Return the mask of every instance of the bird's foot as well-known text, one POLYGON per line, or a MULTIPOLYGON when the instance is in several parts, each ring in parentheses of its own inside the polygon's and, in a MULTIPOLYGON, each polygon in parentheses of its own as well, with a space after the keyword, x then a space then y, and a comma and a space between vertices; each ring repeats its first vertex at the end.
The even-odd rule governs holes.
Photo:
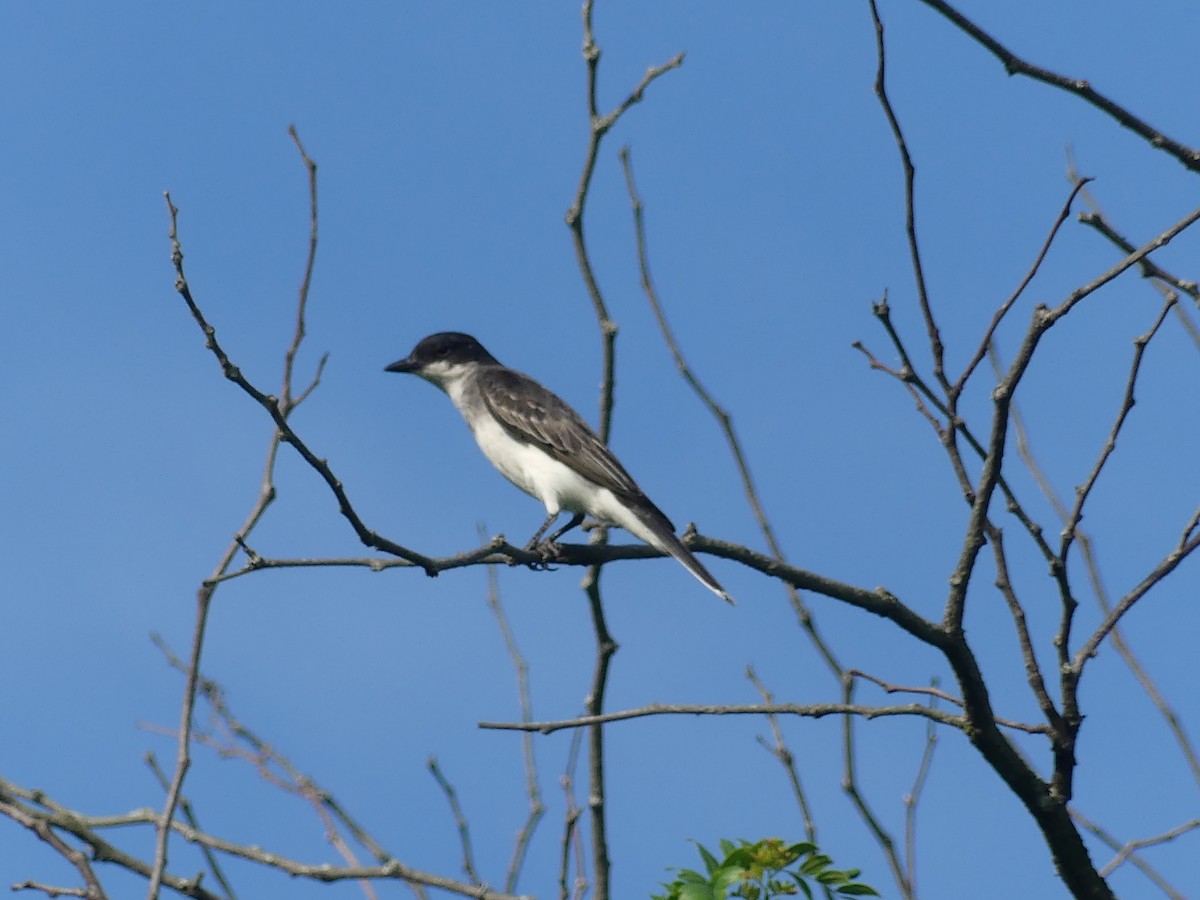
POLYGON ((528 552, 536 553, 541 558, 527 563, 528 567, 534 571, 554 571, 556 567, 551 564, 559 559, 560 544, 553 541, 542 541, 540 542, 532 542, 524 548, 528 552))

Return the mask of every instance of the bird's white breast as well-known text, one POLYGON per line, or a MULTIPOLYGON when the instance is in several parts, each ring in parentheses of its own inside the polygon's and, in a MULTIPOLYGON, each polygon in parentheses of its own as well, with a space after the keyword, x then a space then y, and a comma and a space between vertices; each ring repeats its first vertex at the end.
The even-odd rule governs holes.
POLYGON ((595 495, 599 489, 564 464, 553 459, 540 449, 513 439, 491 415, 484 415, 468 421, 480 448, 489 461, 512 483, 527 493, 542 501, 549 513, 556 513, 562 509, 578 512, 591 512, 595 505, 595 495))
POLYGON ((609 490, 595 484, 535 446, 514 439, 492 415, 472 388, 468 372, 455 372, 434 382, 446 391, 469 425, 482 452, 497 470, 514 485, 542 502, 549 514, 556 514, 562 510, 584 513, 622 527, 666 553, 656 535, 609 490))

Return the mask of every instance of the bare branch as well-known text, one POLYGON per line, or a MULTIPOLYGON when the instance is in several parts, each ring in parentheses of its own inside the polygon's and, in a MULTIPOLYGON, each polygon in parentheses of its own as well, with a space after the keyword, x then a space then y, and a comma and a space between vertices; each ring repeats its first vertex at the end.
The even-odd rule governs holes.
POLYGON ((575 773, 581 748, 583 731, 577 729, 572 732, 570 746, 564 771, 560 781, 565 797, 564 831, 561 846, 560 875, 560 900, 567 900, 572 896, 581 898, 586 894, 585 858, 578 823, 582 810, 578 805, 574 793, 575 773), (572 849, 574 850, 576 874, 573 891, 568 886, 572 849))
MULTIPOLYGON (((842 788, 883 853, 893 877, 904 900, 913 900, 912 887, 894 839, 871 807, 859 786, 860 782, 857 772, 857 749, 855 730, 855 718, 851 715, 844 715, 841 722, 842 730, 842 753, 843 767, 842 788)), ((856 689, 856 681, 848 673, 843 676, 841 687, 843 705, 852 706, 856 689)), ((924 710, 930 707, 918 706, 924 710)))
POLYGON ((1049 733, 1059 737, 1064 731, 1063 718, 1049 694, 1033 645, 1033 641, 1029 632, 1024 609, 1016 595, 1009 572, 1007 554, 1005 548, 1003 532, 989 521, 987 525, 987 533, 996 566, 996 586, 1005 600, 1016 628, 1019 646, 1028 684, 1049 726, 1049 733))
POLYGON ((316 256, 318 238, 317 165, 307 153, 294 125, 290 125, 288 132, 295 144, 307 172, 310 202, 310 234, 308 252, 298 297, 295 328, 292 342, 286 352, 280 401, 281 410, 285 416, 316 387, 328 355, 322 357, 311 385, 294 402, 291 395, 295 359, 305 336, 305 324, 307 305, 316 256))
POLYGON ((1200 219, 1200 207, 1188 214, 1144 245, 1130 253, 1121 261, 1097 278, 1072 292, 1059 306, 1048 312, 1047 329, 1065 315, 1080 301, 1129 269, 1140 264, 1152 252, 1168 244, 1176 237, 1200 219))
MULTIPOLYGON (((930 409, 922 392, 918 390, 919 379, 907 363, 902 363, 902 368, 898 370, 884 364, 860 341, 854 341, 850 346, 865 355, 870 369, 888 374, 902 384, 909 393, 917 410, 927 421, 941 442, 945 443, 947 428, 930 409)), ((879 303, 872 304, 875 314, 890 323, 890 316, 887 305, 887 292, 879 303)))
MULTIPOLYGON (((586 718, 593 720, 587 723, 589 782, 588 804, 592 833, 593 892, 596 900, 610 900, 609 874, 610 868, 607 836, 604 739, 603 726, 605 719, 603 713, 609 668, 618 645, 609 632, 600 593, 601 566, 595 565, 588 569, 582 584, 588 600, 589 611, 596 643, 596 653, 591 685, 584 703, 586 718)), ((601 528, 592 533, 592 541, 598 543, 606 540, 606 529, 601 528)))
POLYGON ((1200 819, 1193 819, 1158 835, 1143 839, 1127 842, 1112 860, 1099 871, 1102 876, 1107 876, 1126 861, 1135 851, 1169 842, 1183 835, 1200 827, 1200 819))
POLYGON ((168 860, 168 844, 175 813, 181 797, 183 783, 191 764, 190 751, 192 720, 199 677, 199 666, 206 633, 206 627, 214 586, 202 585, 197 593, 197 607, 195 624, 193 630, 190 660, 185 677, 184 697, 181 705, 180 720, 177 742, 176 765, 162 813, 156 821, 156 837, 154 862, 149 872, 148 900, 156 900, 165 877, 168 860))
POLYGON ((293 446, 300 455, 324 480, 338 501, 340 511, 365 545, 393 554, 423 568, 431 575, 437 574, 429 567, 427 558, 380 536, 366 527, 353 508, 340 481, 333 474, 326 461, 317 457, 298 437, 289 424, 278 399, 259 390, 246 379, 239 368, 230 359, 217 340, 215 332, 194 300, 183 270, 183 253, 177 237, 177 209, 166 194, 171 221, 172 259, 177 272, 176 288, 206 337, 206 345, 215 356, 225 377, 234 383, 266 410, 276 424, 281 440, 293 446))
POLYGON ((1032 321, 1014 361, 992 394, 994 407, 991 434, 958 565, 950 579, 952 588, 946 607, 945 624, 957 628, 961 623, 966 594, 977 555, 984 542, 984 524, 992 495, 999 481, 1007 435, 1010 405, 1017 387, 1028 367, 1041 338, 1082 300, 1137 263, 1152 251, 1162 246, 1200 219, 1198 208, 1097 278, 1074 291, 1053 309, 1040 305, 1035 309, 1032 321))
POLYGON ((1200 152, 1169 138, 1122 106, 1092 88, 1086 80, 1067 77, 1032 64, 1015 55, 993 37, 944 0, 920 0, 938 12, 994 55, 1004 66, 1009 75, 1022 75, 1061 89, 1078 97, 1107 114, 1122 126, 1132 131, 1151 145, 1168 153, 1191 171, 1200 172, 1200 152))
MULTIPOLYGON (((528 816, 517 837, 505 880, 505 890, 511 893, 515 890, 532 836, 545 812, 545 807, 542 801, 532 734, 526 733, 522 739, 522 747, 526 780, 526 791, 529 798, 530 808, 528 816)), ((500 629, 503 641, 515 669, 522 721, 532 721, 532 704, 530 692, 528 665, 518 646, 500 599, 499 585, 495 566, 487 566, 487 603, 500 629)), ((478 530, 481 540, 485 535, 485 527, 480 523, 478 530)))
POLYGON ((0 786, 0 815, 4 815, 31 831, 77 870, 86 887, 82 889, 54 887, 31 881, 12 886, 12 890, 30 889, 43 891, 49 896, 76 896, 94 900, 107 900, 107 896, 95 874, 85 853, 72 847, 60 837, 46 820, 20 805, 3 799, 4 792, 0 786))
MULTIPOLYGON (((210 848, 204 847, 202 853, 209 869, 229 900, 236 900, 236 894, 215 855, 210 848)), ((169 780, 159 764, 156 755, 152 752, 148 752, 145 756, 145 761, 164 791, 169 790, 169 780)), ((184 818, 188 825, 195 829, 200 830, 199 822, 190 803, 186 797, 181 797, 179 806, 184 818)))
POLYGON ((1045 259, 1053 242, 1061 227, 1067 219, 1074 201, 1079 194, 1092 179, 1088 178, 1078 178, 1074 182, 1071 192, 1061 208, 1043 244, 1029 269, 1009 298, 998 308, 984 334, 975 353, 952 388, 952 396, 960 395, 971 375, 984 357, 1002 320, 1032 281, 1045 259))
MULTIPOLYGON (((1170 310, 1176 303, 1177 296, 1171 291, 1149 331, 1134 341, 1135 348, 1120 408, 1106 441, 1084 485, 1077 490, 1074 506, 1066 516, 1059 556, 1065 577, 1065 564, 1083 514, 1084 506, 1105 464, 1115 449, 1117 439, 1134 404, 1134 392, 1146 348, 1161 326, 1170 310)), ((1074 599, 1066 596, 1062 620, 1055 642, 1059 653, 1065 718, 1071 731, 1069 735, 1061 731, 1055 771, 1055 783, 1065 797, 1071 796, 1070 779, 1074 761, 1074 734, 1082 720, 1077 700, 1078 682, 1086 656, 1081 657, 1075 665, 1069 665, 1070 632, 1075 605, 1074 599)), ((1110 628, 1115 626, 1117 615, 1115 610, 1109 612, 1106 624, 1111 622, 1110 628)), ((1185 740, 1182 744, 1186 753, 1191 744, 1185 740)))
POLYGON ((1109 614, 1076 655, 1074 664, 1075 678, 1079 677, 1086 662, 1094 656, 1100 644, 1116 626, 1128 611, 1151 589, 1169 574, 1200 545, 1200 534, 1196 530, 1196 523, 1200 515, 1199 510, 1197 515, 1184 530, 1180 543, 1169 553, 1130 591, 1115 605, 1109 614))
MULTIPOLYGON (((650 68, 636 87, 607 115, 600 115, 597 100, 597 77, 601 51, 595 40, 593 28, 593 0, 584 0, 582 7, 583 41, 582 51, 586 68, 589 137, 582 170, 574 199, 566 215, 566 223, 571 232, 577 262, 596 315, 602 343, 603 356, 598 435, 605 443, 610 439, 614 406, 616 323, 612 320, 594 272, 584 232, 584 213, 601 142, 607 133, 630 107, 641 100, 650 84, 665 73, 683 64, 682 52, 662 65, 650 68)), ((609 863, 606 832, 603 739, 602 726, 598 724, 589 730, 589 807, 591 813, 595 900, 610 900, 609 863)), ((600 568, 598 564, 590 567, 582 583, 588 598, 596 644, 596 658, 592 684, 585 705, 590 714, 602 712, 610 660, 617 647, 608 631, 599 590, 600 568)), ((592 535, 591 544, 604 544, 607 540, 607 529, 601 528, 592 535)))
MULTIPOLYGON (((341 838, 335 820, 380 863, 393 858, 347 811, 333 795, 295 767, 290 760, 237 718, 226 701, 225 692, 218 682, 201 674, 197 691, 209 705, 216 720, 227 731, 227 739, 222 741, 200 729, 193 728, 193 739, 214 749, 223 756, 243 759, 255 767, 263 779, 283 791, 304 800, 313 806, 325 827, 328 839, 350 865, 357 865, 357 860, 341 838)), ((152 640, 164 655, 169 665, 186 674, 188 666, 174 654, 160 635, 152 634, 152 640)))
MULTIPOLYGON (((60 830, 72 835, 89 847, 93 861, 111 863, 149 879, 153 867, 141 859, 126 853, 104 839, 94 830, 103 827, 115 827, 138 823, 157 825, 157 816, 152 810, 143 810, 130 815, 93 819, 85 817, 54 802, 44 792, 27 790, 0 778, 0 814, 6 815, 23 824, 27 821, 34 830, 43 826, 60 830), (29 803, 17 802, 19 797, 29 803)), ((224 900, 220 896, 201 888, 197 879, 185 879, 164 871, 161 875, 161 883, 180 893, 198 900, 224 900)))
MULTIPOLYGON (((805 791, 802 785, 794 757, 784 740, 777 716, 767 713, 767 720, 773 734, 773 744, 769 744, 761 735, 757 737, 758 742, 783 766, 802 815, 807 840, 815 843, 817 839, 817 832, 810 805, 805 791)), ((747 667, 746 676, 762 696, 764 704, 770 706, 775 704, 773 695, 760 680, 752 667, 747 667)))
MULTIPOLYGON (((933 722, 926 722, 926 739, 912 789, 904 798, 905 816, 905 866, 911 896, 916 897, 916 848, 917 810, 920 799, 927 781, 938 739, 938 733, 933 722)), ((937 697, 931 695, 929 703, 932 708, 936 705, 937 697)), ((932 681, 932 688, 936 690, 937 678, 932 681)))
MULTIPOLYGON (((922 397, 957 430, 980 460, 986 459, 987 449, 967 424, 950 405, 950 401, 957 402, 954 396, 944 400, 936 395, 933 390, 912 367, 904 344, 892 321, 886 295, 883 300, 873 305, 873 312, 882 325, 902 359, 903 367, 898 373, 881 363, 858 341, 853 346, 866 355, 872 368, 886 372, 901 381, 917 403, 918 409, 930 423, 947 453, 967 505, 974 504, 976 492, 957 447, 949 432, 923 402, 922 397)), ((1057 558, 1044 536, 1042 527, 1032 519, 1016 496, 1008 481, 1001 472, 998 476, 998 486, 1005 498, 1007 511, 1016 517, 1035 544, 1045 560, 1052 566, 1057 558)))
POLYGON ((574 198, 566 215, 566 223, 571 231, 577 263, 595 311, 601 334, 603 353, 603 370, 600 404, 600 416, 597 433, 605 443, 610 439, 614 400, 613 391, 615 380, 615 340, 617 325, 611 318, 593 269, 584 235, 584 213, 601 142, 607 133, 630 107, 640 101, 651 83, 665 73, 682 65, 685 54, 680 53, 664 64, 649 69, 639 84, 607 115, 600 115, 597 102, 597 76, 601 51, 595 40, 593 29, 593 0, 584 0, 582 8, 583 31, 583 55, 586 66, 589 137, 583 167, 574 198))
MULTIPOLYGON (((1119 628, 1113 628, 1112 644, 1165 720, 1189 766, 1196 781, 1200 784, 1200 760, 1177 715, 1157 688, 1149 674, 1134 654, 1119 628)), ((1012 411, 1012 421, 1018 453, 1064 527, 1068 519, 1068 510, 1037 461, 1021 414, 1014 403, 1012 411)), ((1111 612, 1112 606, 1099 572, 1099 564, 1091 539, 1082 528, 1076 526, 1074 530, 1097 604, 1106 616, 1111 612)), ((1061 670, 1070 666, 1070 653, 1063 637, 1068 628, 1069 604, 1064 604, 1063 622, 1060 626, 1055 642, 1061 670)), ((988 351, 998 378, 1001 366, 993 345, 988 351)))
MULTIPOLYGON (((619 153, 633 215, 636 248, 642 288, 654 314, 664 340, 681 376, 717 421, 724 434, 740 478, 744 494, 771 554, 780 562, 787 561, 771 525, 754 482, 748 461, 734 427, 732 417, 715 399, 688 364, 667 319, 650 271, 644 217, 644 205, 635 183, 630 152, 626 145, 619 153)), ((842 668, 831 648, 818 631, 812 613, 794 586, 785 584, 790 603, 803 629, 835 678, 841 679, 842 668)))
MULTIPOLYGON (((1130 852, 1129 861, 1136 867, 1171 900, 1188 900, 1185 896, 1173 888, 1154 868, 1135 852, 1130 852)), ((1085 816, 1076 808, 1072 807, 1070 811, 1072 818, 1099 840, 1115 852, 1119 852, 1122 848, 1123 844, 1101 826, 1085 816)))
MULTIPOLYGON (((529 900, 523 897, 492 890, 485 885, 472 885, 409 867, 393 859, 374 866, 332 866, 327 863, 305 863, 265 850, 259 846, 238 844, 195 829, 178 820, 172 820, 170 829, 186 841, 238 858, 247 860, 293 876, 327 883, 365 879, 402 881, 440 889, 456 895, 484 900, 529 900)), ((91 817, 53 803, 42 791, 28 791, 0 778, 0 814, 6 814, 9 806, 55 829, 69 833, 90 847, 94 860, 114 863, 130 871, 148 878, 152 868, 142 860, 124 853, 104 840, 98 832, 105 829, 142 825, 155 826, 160 818, 154 810, 142 809, 115 816, 91 817), (44 807, 38 810, 13 798, 21 798, 44 807)), ((219 896, 199 886, 197 879, 187 880, 164 873, 162 884, 186 896, 207 900, 222 900, 219 896)))
MULTIPOLYGON (((920 686, 902 686, 889 683, 875 676, 857 669, 849 669, 846 674, 850 677, 863 679, 872 682, 888 693, 909 693, 927 696, 933 699, 941 699, 963 709, 964 704, 962 700, 935 686, 928 687, 920 686)), ((997 716, 994 721, 1001 726, 1031 734, 1048 734, 1049 730, 1046 726, 1023 723, 997 716)))
POLYGON ((1117 439, 1135 402, 1134 392, 1146 348, 1159 330, 1171 308, 1176 305, 1177 297, 1173 293, 1165 302, 1149 330, 1134 340, 1135 349, 1120 407, 1113 425, 1093 468, 1082 486, 1076 492, 1076 499, 1063 531, 1059 556, 1065 561, 1075 537, 1075 531, 1083 516, 1084 507, 1097 481, 1104 466, 1115 450, 1117 439))
MULTIPOLYGON (((1167 271, 1149 258, 1145 258, 1138 264, 1143 277, 1148 278, 1165 300, 1172 289, 1190 297, 1196 304, 1200 306, 1200 285, 1195 281, 1181 279, 1167 271)), ((1090 212, 1079 214, 1079 221, 1095 230, 1127 254, 1135 250, 1135 245, 1122 235, 1109 221, 1090 192, 1085 190, 1081 195, 1090 208, 1090 212)), ((1175 315, 1195 345, 1200 350, 1200 329, 1181 303, 1174 307, 1175 315)), ((1075 161, 1068 147, 1068 177, 1075 178, 1075 161)))
MULTIPOLYGON (((1162 268, 1150 258, 1141 259, 1138 267, 1144 277, 1161 281, 1178 291, 1188 295, 1194 300, 1200 301, 1200 288, 1195 281, 1181 279, 1162 268)), ((1115 229, 1103 214, 1099 212, 1080 213, 1077 221, 1094 229, 1127 254, 1134 252, 1137 248, 1115 229)), ((1188 331, 1194 335, 1194 324, 1188 331)))
POLYGON ((893 133, 904 171, 905 211, 905 231, 909 246, 910 262, 915 280, 918 304, 924 319, 932 356, 934 378, 944 391, 951 389, 944 370, 944 347, 934 316, 928 293, 915 225, 915 168, 900 124, 888 96, 886 86, 886 58, 883 25, 875 0, 869 0, 876 38, 877 68, 874 90, 893 133))
POLYGON ((868 719, 897 716, 912 716, 929 719, 962 730, 965 724, 964 718, 918 704, 884 707, 867 706, 845 703, 733 705, 672 705, 653 703, 637 708, 595 715, 586 715, 572 719, 537 722, 479 722, 478 728, 497 730, 530 731, 548 734, 558 731, 652 716, 671 715, 710 716, 741 715, 793 715, 815 719, 830 715, 852 715, 868 719))
POLYGON ((435 757, 430 756, 427 762, 427 767, 443 792, 452 812, 458 833, 463 856, 463 870, 472 884, 482 884, 475 868, 469 831, 469 826, 458 801, 456 791, 441 771, 435 757))
POLYGON ((15 883, 11 886, 12 891, 33 890, 45 893, 49 897, 54 898, 63 896, 89 898, 96 897, 86 888, 69 888, 53 886, 33 881, 27 881, 15 883))

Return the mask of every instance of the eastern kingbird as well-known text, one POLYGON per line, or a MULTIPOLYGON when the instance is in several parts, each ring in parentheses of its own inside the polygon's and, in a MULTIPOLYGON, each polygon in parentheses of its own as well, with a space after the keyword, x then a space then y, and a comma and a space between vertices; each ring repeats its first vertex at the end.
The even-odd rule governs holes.
POLYGON ((574 517, 545 541, 548 546, 583 521, 585 514, 623 528, 679 562, 701 582, 728 603, 734 601, 692 553, 681 543, 670 520, 645 496, 628 473, 586 423, 568 404, 530 377, 500 364, 476 339, 463 333, 443 332, 422 339, 408 357, 388 365, 385 371, 416 374, 446 392, 464 417, 484 455, 511 483, 542 502, 549 514, 526 548, 533 549, 563 509, 572 513, 574 517))

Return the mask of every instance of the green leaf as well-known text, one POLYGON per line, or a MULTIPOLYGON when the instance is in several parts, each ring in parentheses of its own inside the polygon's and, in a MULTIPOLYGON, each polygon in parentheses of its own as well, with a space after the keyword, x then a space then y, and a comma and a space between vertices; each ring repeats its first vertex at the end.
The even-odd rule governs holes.
POLYGON ((823 854, 817 853, 812 856, 800 865, 800 871, 806 875, 814 875, 828 868, 832 863, 831 858, 823 854))
POLYGON ((755 845, 745 845, 734 849, 728 853, 724 862, 725 866, 734 865, 744 868, 749 868, 754 864, 755 845))
POLYGON ((746 870, 739 866, 726 864, 716 872, 710 883, 715 891, 724 891, 745 881, 747 877, 746 870))
POLYGON ((833 868, 833 861, 812 842, 804 841, 788 844, 780 838, 764 838, 757 841, 719 839, 722 860, 697 841, 693 840, 707 874, 689 869, 667 868, 677 876, 671 884, 662 884, 667 893, 653 896, 649 900, 765 900, 803 895, 807 900, 813 900, 815 893, 810 879, 825 887, 822 896, 857 897, 881 897, 873 887, 855 881, 862 870, 855 868, 840 870, 833 868))
POLYGON ((701 884, 693 883, 682 886, 678 893, 678 900, 718 900, 711 887, 707 884, 701 884))
POLYGON ((720 864, 714 855, 703 846, 697 842, 696 846, 705 864, 707 873, 711 876, 715 870, 719 868, 720 864))
POLYGON ((848 883, 850 880, 843 872, 831 869, 816 874, 814 877, 821 883, 827 885, 839 885, 848 883))
POLYGON ((852 883, 837 889, 837 893, 848 896, 873 896, 877 897, 881 896, 876 890, 868 885, 860 883, 852 883))

